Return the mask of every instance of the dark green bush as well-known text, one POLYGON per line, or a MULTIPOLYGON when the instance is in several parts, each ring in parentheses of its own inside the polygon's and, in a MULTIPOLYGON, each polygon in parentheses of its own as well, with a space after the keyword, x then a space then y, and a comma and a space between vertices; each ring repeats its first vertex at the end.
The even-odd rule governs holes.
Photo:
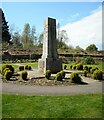
POLYGON ((11 69, 7 68, 5 68, 2 72, 3 77, 5 73, 5 72, 11 69))
POLYGON ((95 62, 93 58, 89 56, 84 59, 84 64, 95 64, 95 62))
POLYGON ((11 71, 13 75, 14 71, 14 67, 11 65, 5 64, 7 65, 3 65, 2 68, 2 73, 5 68, 9 68, 11 71))
POLYGON ((28 70, 28 65, 26 65, 25 68, 25 70, 28 70))
POLYGON ((20 71, 24 70, 24 66, 19 66, 19 71, 20 71))
POLYGON ((66 78, 65 77, 65 71, 61 70, 63 71, 60 71, 61 75, 62 75, 62 79, 66 78))
POLYGON ((92 76, 92 78, 98 80, 102 80, 103 78, 103 72, 100 70, 95 70, 92 76))
POLYGON ((95 70, 99 70, 98 69, 96 66, 95 68, 91 68, 90 71, 91 74, 93 74, 95 70))
POLYGON ((26 65, 25 68, 25 70, 31 70, 32 69, 30 65, 26 65))
POLYGON ((88 72, 88 66, 84 66, 84 70, 87 70, 88 72))
POLYGON ((93 67, 88 67, 88 73, 90 73, 90 72, 92 68, 93 67))
POLYGON ((10 70, 6 70, 4 74, 4 79, 9 80, 10 80, 10 79, 12 76, 12 71, 10 70))
POLYGON ((28 70, 32 70, 31 66, 29 64, 28 69, 28 70))
POLYGON ((73 69, 76 70, 76 65, 75 66, 74 64, 73 69))
POLYGON ((62 73, 60 72, 58 72, 55 77, 56 80, 61 81, 62 81, 63 77, 62 78, 62 73))
POLYGON ((83 70, 83 65, 80 63, 76 65, 77 70, 83 70))
POLYGON ((73 67, 73 65, 70 65, 70 69, 74 68, 73 67))
POLYGON ((78 73, 74 72, 72 74, 71 72, 70 79, 72 83, 80 83, 82 82, 81 79, 81 78, 78 73))
POLYGON ((23 72, 22 70, 21 76, 23 80, 27 80, 27 76, 28 74, 26 70, 24 70, 23 72))
POLYGON ((85 77, 87 77, 88 71, 87 70, 83 70, 85 71, 83 72, 85 77))
POLYGON ((64 65, 64 69, 68 68, 67 67, 67 65, 64 65))
POLYGON ((45 78, 49 79, 51 76, 51 71, 49 70, 47 70, 45 74, 45 78))

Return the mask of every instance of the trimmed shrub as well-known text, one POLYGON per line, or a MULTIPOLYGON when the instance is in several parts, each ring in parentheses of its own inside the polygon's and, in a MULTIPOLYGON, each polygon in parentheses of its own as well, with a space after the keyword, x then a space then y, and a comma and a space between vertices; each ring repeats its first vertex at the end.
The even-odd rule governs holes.
POLYGON ((99 70, 98 69, 97 67, 90 69, 90 73, 93 74, 95 70, 99 70))
POLYGON ((88 66, 84 66, 84 70, 87 70, 88 72, 88 66))
POLYGON ((24 70, 24 66, 19 66, 19 71, 20 71, 24 70))
POLYGON ((91 72, 92 67, 88 67, 88 71, 90 74, 90 70, 91 72))
POLYGON ((49 79, 51 76, 51 71, 49 70, 47 70, 45 74, 45 78, 49 79))
POLYGON ((93 58, 89 56, 84 59, 84 64, 95 64, 95 62, 93 58))
POLYGON ((83 70, 85 71, 83 72, 85 77, 87 77, 88 71, 87 70, 83 70))
POLYGON ((74 64, 73 69, 76 70, 76 66, 74 64))
POLYGON ((29 64, 28 69, 28 70, 32 70, 31 66, 29 64))
POLYGON ((23 80, 27 80, 27 76, 28 74, 26 70, 24 70, 23 72, 22 70, 21 76, 23 80))
POLYGON ((77 70, 83 70, 83 65, 79 63, 79 64, 76 65, 77 70))
POLYGON ((6 70, 4 74, 4 79, 9 80, 10 80, 10 79, 12 76, 12 71, 10 70, 8 70, 4 69, 6 70))
POLYGON ((73 67, 73 65, 70 65, 70 69, 74 68, 73 67))
POLYGON ((11 69, 7 68, 5 68, 2 72, 3 77, 5 73, 5 72, 11 69))
POLYGON ((56 80, 61 81, 62 81, 62 77, 63 79, 62 74, 61 72, 58 72, 55 77, 56 80))
POLYGON ((3 74, 3 70, 6 68, 9 68, 11 71, 13 75, 14 71, 14 67, 11 65, 5 64, 7 65, 3 65, 2 68, 2 72, 3 74))
POLYGON ((30 65, 26 65, 25 68, 25 70, 31 70, 32 69, 30 65))
POLYGON ((98 80, 102 80, 103 78, 103 72, 100 70, 95 70, 92 76, 92 78, 98 80))
POLYGON ((72 83, 80 83, 82 82, 81 79, 81 78, 78 73, 74 72, 72 74, 71 72, 70 79, 72 83))
POLYGON ((62 75, 62 79, 66 78, 65 77, 65 71, 61 70, 63 71, 60 71, 61 75, 62 75))
POLYGON ((28 65, 26 65, 25 68, 25 70, 28 70, 28 65))
POLYGON ((64 65, 64 69, 68 68, 67 67, 67 65, 64 65))

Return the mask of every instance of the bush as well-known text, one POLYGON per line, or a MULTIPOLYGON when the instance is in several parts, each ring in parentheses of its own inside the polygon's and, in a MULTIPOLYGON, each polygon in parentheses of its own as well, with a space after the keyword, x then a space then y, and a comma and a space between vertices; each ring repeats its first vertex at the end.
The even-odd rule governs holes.
POLYGON ((84 59, 84 64, 95 64, 95 62, 93 58, 89 56, 84 59))
POLYGON ((62 81, 62 77, 63 79, 61 72, 58 72, 55 77, 56 80, 61 81, 62 81))
POLYGON ((90 71, 91 74, 93 74, 95 70, 98 70, 98 68, 91 68, 90 71))
POLYGON ((49 70, 47 70, 45 74, 45 78, 49 79, 51 76, 51 71, 49 70))
POLYGON ((22 70, 21 76, 23 80, 27 80, 27 76, 28 74, 26 70, 24 70, 23 72, 22 70))
POLYGON ((25 70, 28 70, 28 65, 26 65, 25 68, 25 70))
POLYGON ((73 65, 70 65, 70 69, 74 68, 73 67, 73 65))
POLYGON ((5 64, 7 65, 3 65, 2 68, 2 73, 5 68, 9 68, 13 75, 14 71, 14 67, 11 65, 5 64))
POLYGON ((79 64, 76 65, 77 70, 83 70, 83 65, 79 63, 79 64))
POLYGON ((72 83, 80 83, 82 82, 81 79, 81 77, 77 74, 79 73, 74 72, 72 74, 71 72, 70 79, 72 83))
POLYGON ((12 76, 12 71, 10 70, 8 70, 4 69, 6 70, 4 74, 4 79, 9 80, 10 80, 10 79, 12 76))
POLYGON ((25 70, 31 70, 32 69, 30 65, 26 65, 25 68, 25 70))
POLYGON ((84 66, 84 70, 87 70, 88 72, 88 66, 84 66))
POLYGON ((28 70, 32 70, 31 66, 29 64, 28 69, 28 70))
POLYGON ((84 76, 87 77, 88 71, 86 70, 84 70, 84 76))
POLYGON ((66 78, 65 77, 65 71, 61 70, 63 71, 60 71, 61 75, 62 75, 62 79, 66 78))
POLYGON ((88 67, 88 71, 90 74, 90 70, 91 72, 92 67, 88 67))
POLYGON ((76 70, 76 66, 74 64, 73 69, 76 70))
POLYGON ((19 71, 20 71, 24 70, 24 66, 19 66, 19 71))
POLYGON ((67 65, 64 65, 64 69, 68 68, 67 67, 67 65))
POLYGON ((5 68, 2 72, 3 77, 5 73, 5 72, 11 69, 7 68, 5 68))
POLYGON ((103 72, 100 70, 95 70, 92 76, 94 80, 95 79, 98 80, 102 80, 103 78, 103 72))

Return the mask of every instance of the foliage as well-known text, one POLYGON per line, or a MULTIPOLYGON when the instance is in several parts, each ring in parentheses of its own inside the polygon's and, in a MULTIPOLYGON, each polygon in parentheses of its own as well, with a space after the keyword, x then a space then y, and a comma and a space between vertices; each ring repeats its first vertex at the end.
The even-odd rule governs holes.
POLYGON ((63 71, 60 71, 61 75, 62 75, 62 79, 66 78, 65 77, 65 71, 61 70, 63 71))
POLYGON ((63 77, 61 72, 58 72, 55 77, 56 80, 61 81, 62 81, 63 77))
POLYGON ((12 76, 12 71, 7 68, 6 67, 4 75, 4 79, 9 80, 10 80, 10 79, 12 76))
POLYGON ((23 72, 22 70, 21 76, 23 80, 27 80, 27 78, 28 74, 26 70, 24 70, 23 72))
POLYGON ((77 70, 83 70, 83 65, 80 63, 76 65, 77 70))
POLYGON ((87 70, 87 72, 89 68, 88 67, 88 66, 84 66, 84 70, 87 70))
POLYGON ((98 49, 95 44, 93 44, 89 45, 86 49, 86 51, 97 51, 98 49))
POLYGON ((68 68, 67 67, 67 65, 64 65, 64 69, 68 68))
POLYGON ((19 71, 20 71, 24 70, 24 66, 19 66, 19 71))
MULTIPOLYGON (((10 42, 11 36, 9 32, 9 28, 8 24, 7 26, 8 22, 7 23, 3 12, 1 8, 0 10, 0 16, 2 16, 2 40, 3 42, 12 43, 10 42)), ((0 41, 1 41, 1 40, 0 39, 0 41)))
POLYGON ((83 70, 85 71, 83 72, 85 77, 87 77, 88 71, 87 70, 83 70))
POLYGON ((45 78, 49 79, 51 76, 51 70, 47 70, 45 74, 45 78))
POLYGON ((92 67, 88 67, 88 71, 90 74, 90 70, 91 72, 92 67))
POLYGON ((81 79, 81 78, 78 73, 74 72, 72 74, 71 72, 70 79, 72 83, 80 83, 82 82, 81 79))
POLYGON ((85 58, 83 62, 85 63, 83 64, 95 64, 95 62, 93 58, 89 56, 85 58))
POLYGON ((81 62, 83 60, 79 57, 76 57, 76 62, 77 64, 81 62))
POLYGON ((31 70, 32 69, 30 65, 25 65, 25 70, 31 70))
POLYGON ((73 67, 73 65, 70 65, 70 69, 74 68, 73 67))
POLYGON ((93 73, 92 77, 94 78, 92 79, 101 80, 103 79, 103 72, 100 70, 95 70, 93 73))
POLYGON ((74 64, 73 69, 76 70, 76 65, 75 66, 74 64))
POLYGON ((95 70, 99 70, 97 69, 99 68, 95 67, 90 69, 90 73, 93 74, 95 70))
POLYGON ((14 67, 11 65, 5 64, 7 65, 3 65, 2 68, 2 73, 5 68, 9 68, 11 71, 13 75, 14 71, 14 67))

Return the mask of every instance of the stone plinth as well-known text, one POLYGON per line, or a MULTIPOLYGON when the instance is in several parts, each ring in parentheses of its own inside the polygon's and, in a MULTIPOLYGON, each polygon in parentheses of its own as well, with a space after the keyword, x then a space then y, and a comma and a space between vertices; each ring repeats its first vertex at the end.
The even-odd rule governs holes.
POLYGON ((42 57, 43 58, 39 59, 38 64, 38 68, 39 70, 43 70, 45 72, 47 70, 51 70, 52 73, 55 73, 61 70, 62 70, 62 61, 59 57, 58 59, 57 48, 56 33, 56 19, 49 18, 45 21, 44 28, 44 32, 43 47, 43 52, 42 57))

